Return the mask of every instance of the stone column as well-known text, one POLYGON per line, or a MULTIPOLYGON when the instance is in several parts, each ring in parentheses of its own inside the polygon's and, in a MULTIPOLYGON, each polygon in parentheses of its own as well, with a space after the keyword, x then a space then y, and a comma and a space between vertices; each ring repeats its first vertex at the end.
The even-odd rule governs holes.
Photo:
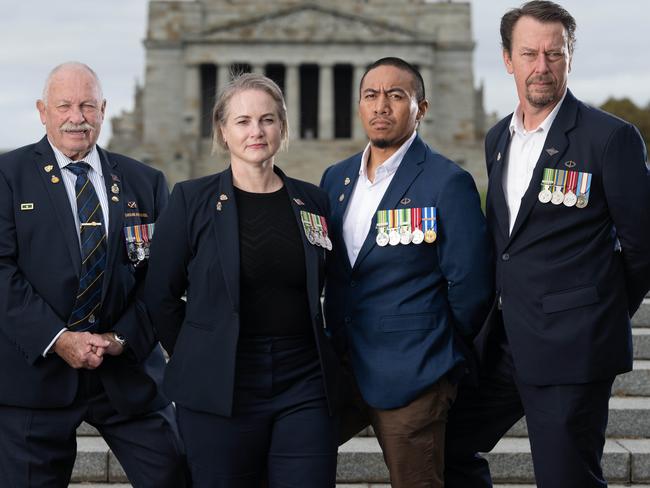
POLYGON ((185 87, 183 119, 182 127, 184 151, 183 151, 187 166, 188 173, 190 177, 194 177, 198 170, 197 166, 199 157, 199 146, 201 138, 201 91, 200 66, 192 64, 185 66, 185 78, 184 83, 185 87))
POLYGON ((221 91, 230 81, 230 69, 231 65, 229 63, 225 64, 217 64, 217 93, 221 91))
POLYGON ((359 91, 361 79, 365 71, 366 65, 355 65, 353 68, 353 72, 351 114, 352 140, 365 140, 366 135, 358 115, 359 91))
POLYGON ((333 88, 334 84, 333 73, 333 66, 321 64, 319 67, 319 92, 318 115, 318 138, 321 140, 328 140, 333 139, 334 129, 333 125, 334 117, 334 111, 333 88))
MULTIPOLYGON (((437 94, 434 92, 433 73, 433 67, 430 65, 426 65, 422 64, 420 67, 420 72, 424 82, 425 90, 425 95, 429 102, 429 107, 427 113, 421 121, 419 126, 418 131, 422 138, 426 140, 431 138, 433 136, 434 116, 436 104, 436 98, 437 94)), ((429 141, 430 144, 433 144, 433 141, 429 141)))
POLYGON ((295 140, 300 139, 300 86, 299 67, 296 63, 290 65, 286 65, 285 86, 285 93, 288 115, 288 119, 290 131, 290 139, 295 140))

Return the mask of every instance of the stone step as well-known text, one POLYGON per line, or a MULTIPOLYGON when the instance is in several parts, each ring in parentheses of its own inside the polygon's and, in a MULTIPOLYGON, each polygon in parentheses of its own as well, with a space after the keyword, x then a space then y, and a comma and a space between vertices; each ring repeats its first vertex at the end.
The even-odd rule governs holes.
MULTIPOLYGON (((650 441, 629 439, 607 439, 603 460, 603 467, 606 478, 611 482, 625 483, 630 482, 650 482, 650 441)), ((371 437, 362 438, 353 438, 339 449, 338 481, 348 483, 385 483, 389 480, 377 440, 371 437)), ((532 463, 528 438, 505 438, 500 441, 492 452, 486 455, 490 463, 493 478, 496 483, 534 483, 532 463)))
POLYGON ((650 327, 650 298, 646 297, 643 301, 641 305, 635 314, 632 318, 632 323, 634 327, 650 327))
MULTIPOLYGON (((609 419, 607 431, 607 436, 613 438, 646 438, 650 439, 650 398, 646 397, 611 397, 609 404, 609 419)), ((522 419, 514 425, 506 435, 510 437, 527 437, 527 431, 525 419, 522 419)))
POLYGON ((614 382, 612 390, 612 395, 619 396, 650 396, 650 360, 635 360, 633 366, 633 371, 618 376, 614 382))
POLYGON ((634 358, 637 359, 650 359, 650 327, 636 327, 632 329, 633 336, 634 358))

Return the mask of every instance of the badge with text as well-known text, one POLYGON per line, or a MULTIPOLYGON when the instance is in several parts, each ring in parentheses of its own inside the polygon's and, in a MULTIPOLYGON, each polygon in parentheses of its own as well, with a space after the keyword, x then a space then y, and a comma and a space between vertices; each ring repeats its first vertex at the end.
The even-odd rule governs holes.
POLYGON ((128 258, 132 263, 137 264, 149 258, 149 249, 153 236, 155 223, 124 227, 125 238, 128 258))

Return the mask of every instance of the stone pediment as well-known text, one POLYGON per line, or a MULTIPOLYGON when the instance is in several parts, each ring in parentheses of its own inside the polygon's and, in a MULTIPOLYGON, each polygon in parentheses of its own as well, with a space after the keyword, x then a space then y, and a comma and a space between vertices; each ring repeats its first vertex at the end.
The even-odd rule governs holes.
POLYGON ((385 41, 392 42, 410 42, 421 39, 417 33, 393 24, 324 8, 314 5, 305 5, 256 17, 241 21, 211 28, 200 36, 202 41, 249 42, 288 42, 309 43, 332 42, 348 43, 385 41))

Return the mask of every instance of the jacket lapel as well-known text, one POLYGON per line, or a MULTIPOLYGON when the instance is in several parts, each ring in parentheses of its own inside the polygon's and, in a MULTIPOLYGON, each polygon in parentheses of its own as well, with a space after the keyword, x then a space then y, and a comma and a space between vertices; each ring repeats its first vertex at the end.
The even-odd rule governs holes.
MULTIPOLYGON (((396 208, 401 199, 416 178, 422 170, 419 164, 424 161, 426 153, 426 146, 417 135, 399 166, 391 182, 378 206, 378 209, 389 209, 396 208)), ((363 260, 376 244, 375 236, 376 220, 376 210, 373 215, 369 231, 356 259, 353 269, 357 269, 363 260)))
POLYGON ((234 310, 239 312, 240 290, 240 268, 239 235, 238 216, 234 192, 232 172, 230 165, 219 177, 215 194, 210 196, 209 211, 213 213, 212 221, 215 239, 226 286, 234 310))
POLYGON ((344 169, 344 175, 340 182, 336 182, 335 188, 331 191, 336 197, 336 201, 331 211, 331 223, 333 239, 333 247, 340 256, 345 269, 349 273, 352 269, 343 237, 343 220, 354 188, 358 180, 362 154, 362 152, 349 161, 344 169))
POLYGON ((488 184, 488 201, 493 207, 495 220, 500 231, 506 240, 508 240, 509 230, 509 213, 503 187, 503 170, 509 147, 510 133, 507 125, 497 143, 494 154, 489 155, 490 159, 489 165, 490 169, 488 184))
POLYGON ((36 169, 39 174, 51 200, 53 208, 62 231, 62 236, 68 248, 71 260, 77 276, 80 274, 81 262, 81 254, 75 222, 72 212, 71 207, 62 178, 60 169, 51 147, 46 136, 35 146, 36 157, 34 161, 37 167, 36 169))
POLYGON ((283 181, 289 197, 291 206, 293 211, 302 241, 305 255, 306 281, 310 306, 313 314, 320 309, 320 296, 312 292, 314 290, 319 290, 319 252, 324 252, 320 247, 310 244, 307 239, 304 231, 300 212, 303 208, 301 196, 292 179, 287 177, 276 165, 275 171, 283 181))
POLYGON ((547 167, 556 167, 558 163, 565 153, 569 142, 567 134, 575 125, 577 113, 577 101, 568 89, 565 99, 552 125, 539 158, 537 162, 528 188, 522 199, 521 206, 512 231, 510 235, 510 241, 511 243, 527 218, 531 211, 537 201, 543 169, 547 167), (552 149, 552 155, 547 150, 552 149))
POLYGON ((123 189, 122 174, 117 164, 109 158, 108 154, 98 146, 97 147, 101 162, 104 184, 106 188, 107 201, 109 212, 109 226, 107 236, 107 263, 103 282, 102 299, 103 302, 108 290, 113 271, 117 265, 117 256, 119 256, 119 249, 124 246, 123 225, 124 212, 123 211, 123 189), (112 190, 113 186, 118 189, 117 194, 112 190), (112 198, 117 196, 117 202, 112 198))

